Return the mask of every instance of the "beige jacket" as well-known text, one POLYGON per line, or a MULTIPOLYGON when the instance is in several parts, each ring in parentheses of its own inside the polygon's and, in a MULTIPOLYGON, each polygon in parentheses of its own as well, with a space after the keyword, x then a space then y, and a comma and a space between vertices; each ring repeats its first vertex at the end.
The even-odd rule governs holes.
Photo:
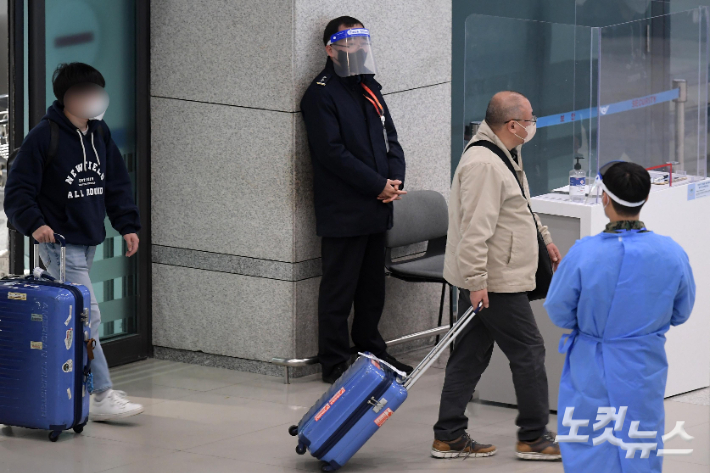
MULTIPOLYGON (((528 208, 528 200, 523 197, 512 173, 497 155, 484 147, 471 147, 464 153, 455 173, 452 185, 449 207, 449 223, 444 272, 445 279, 455 286, 473 291, 487 288, 490 293, 511 293, 526 292, 535 289, 535 275, 538 263, 538 244, 535 224, 528 208)), ((494 143, 505 152, 529 196, 528 182, 524 172, 520 147, 516 148, 521 165, 516 164, 509 152, 487 124, 483 122, 472 141, 486 140, 494 143)), ((539 227, 546 244, 553 243, 548 229, 539 223, 539 227)))

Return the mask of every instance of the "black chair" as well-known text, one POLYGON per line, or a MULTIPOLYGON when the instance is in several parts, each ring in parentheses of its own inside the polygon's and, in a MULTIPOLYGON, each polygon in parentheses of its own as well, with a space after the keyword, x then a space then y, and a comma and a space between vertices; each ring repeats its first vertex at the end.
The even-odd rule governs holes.
POLYGON ((447 283, 443 276, 447 232, 448 228, 448 207, 444 197, 436 191, 421 190, 423 191, 410 191, 400 200, 394 202, 394 227, 386 233, 386 250, 385 269, 390 276, 404 281, 418 283, 434 283, 443 284, 439 311, 438 326, 442 326, 443 311, 447 286, 450 290, 449 324, 454 324, 455 288, 447 283), (392 249, 415 244, 428 241, 425 255, 401 261, 392 261, 392 249))

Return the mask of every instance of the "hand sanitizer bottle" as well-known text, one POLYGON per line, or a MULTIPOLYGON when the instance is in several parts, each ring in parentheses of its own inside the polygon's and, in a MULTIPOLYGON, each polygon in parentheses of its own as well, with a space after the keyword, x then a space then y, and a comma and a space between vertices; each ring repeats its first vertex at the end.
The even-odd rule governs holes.
POLYGON ((579 161, 584 157, 578 156, 574 158, 578 161, 574 164, 574 169, 569 172, 569 195, 572 200, 577 201, 581 201, 584 199, 586 191, 586 174, 579 161))

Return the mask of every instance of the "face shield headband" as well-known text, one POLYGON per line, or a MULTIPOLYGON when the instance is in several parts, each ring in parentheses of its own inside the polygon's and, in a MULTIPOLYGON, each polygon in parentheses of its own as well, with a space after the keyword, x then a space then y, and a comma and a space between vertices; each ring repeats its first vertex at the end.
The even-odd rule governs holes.
POLYGON ((364 28, 354 28, 341 31, 331 36, 331 37, 325 46, 331 45, 344 39, 352 37, 361 36, 367 37, 369 41, 370 37, 369 30, 364 28))
MULTIPOLYGON (((594 183, 593 188, 597 188, 603 190, 609 197, 611 199, 620 205, 627 207, 633 208, 643 206, 647 201, 636 202, 634 203, 626 201, 622 199, 617 196, 607 188, 603 181, 603 178, 607 170, 616 165, 625 161, 611 161, 600 168, 594 183)), ((590 196, 592 193, 590 189, 590 196)))

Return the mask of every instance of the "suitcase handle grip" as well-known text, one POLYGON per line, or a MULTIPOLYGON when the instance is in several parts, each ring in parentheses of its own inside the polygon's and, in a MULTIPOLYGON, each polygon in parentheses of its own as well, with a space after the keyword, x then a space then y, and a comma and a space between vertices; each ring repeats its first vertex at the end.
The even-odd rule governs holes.
MULTIPOLYGON (((55 241, 59 243, 61 247, 60 254, 60 276, 58 282, 63 283, 66 281, 66 240, 64 236, 55 232, 54 234, 55 241)), ((39 246, 39 242, 33 239, 34 243, 34 268, 40 268, 39 246)))
POLYGON ((421 376, 439 357, 445 350, 462 331, 473 318, 483 310, 483 303, 481 302, 476 308, 470 307, 456 322, 440 341, 409 375, 402 384, 408 392, 411 388, 421 376))

